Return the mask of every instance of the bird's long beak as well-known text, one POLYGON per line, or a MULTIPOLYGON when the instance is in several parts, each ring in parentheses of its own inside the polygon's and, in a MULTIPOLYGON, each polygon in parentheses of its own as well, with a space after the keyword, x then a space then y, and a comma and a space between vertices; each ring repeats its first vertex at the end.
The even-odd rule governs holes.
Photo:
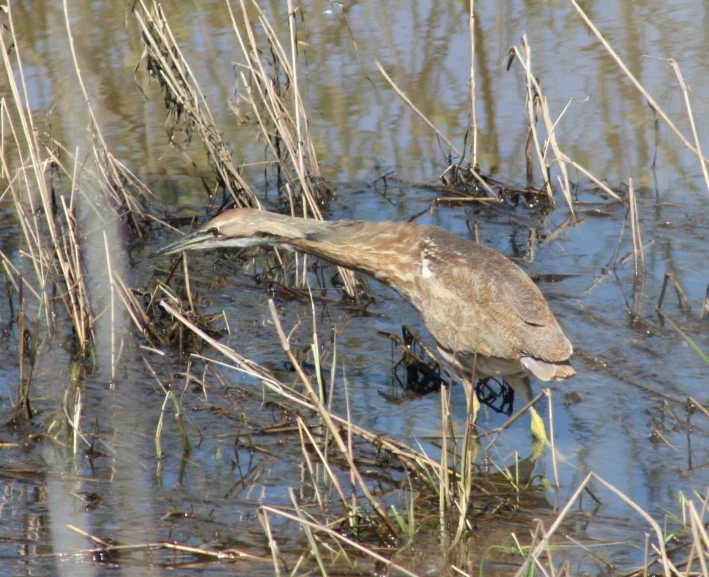
POLYGON ((156 252, 150 257, 155 257, 159 256, 179 253, 188 250, 208 249, 215 239, 213 232, 199 230, 186 235, 181 239, 164 247, 156 252))

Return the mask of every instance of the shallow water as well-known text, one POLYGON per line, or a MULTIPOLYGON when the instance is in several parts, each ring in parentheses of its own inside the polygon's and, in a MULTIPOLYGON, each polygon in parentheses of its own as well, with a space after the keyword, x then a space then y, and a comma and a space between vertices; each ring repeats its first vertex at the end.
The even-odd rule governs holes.
MULTIPOLYGON (((707 352, 707 322, 698 315, 706 292, 707 195, 697 162, 662 122, 657 136, 650 110, 565 2, 532 5, 514 0, 505 3, 477 2, 477 66, 480 166, 506 183, 524 182, 524 79, 518 62, 505 72, 506 50, 526 32, 533 51, 533 64, 555 116, 575 98, 556 131, 566 153, 615 187, 634 178, 647 268, 640 323, 634 325, 626 309, 633 301, 633 260, 623 260, 632 250, 625 207, 597 194, 583 180, 575 198, 578 221, 572 224, 564 205, 552 212, 518 206, 439 206, 417 219, 468 237, 477 225, 480 241, 517 260, 539 283, 575 348, 576 378, 551 386, 560 490, 547 492, 529 508, 538 516, 551 515, 553 503, 564 504, 589 471, 594 471, 659 519, 678 508, 679 494, 705 493, 709 484, 706 453, 709 422, 699 411, 689 417, 682 404, 689 396, 706 405, 708 367, 667 322, 663 326, 654 313, 666 272, 675 274, 693 309, 679 308, 673 289, 668 289, 662 310, 707 352), (565 275, 554 283, 546 275, 565 275)), ((297 432, 273 435, 268 428, 289 416, 264 401, 257 384, 212 364, 204 389, 180 374, 170 375, 161 359, 141 349, 127 322, 117 378, 112 379, 105 331, 95 366, 82 376, 83 430, 101 437, 103 455, 73 457, 53 423, 63 423, 64 393, 72 379, 71 356, 60 337, 44 340, 33 383, 33 427, 0 431, 3 496, 0 562, 4 574, 96 574, 124 572, 135 562, 143 573, 161 573, 180 556, 126 557, 100 564, 70 553, 91 548, 90 540, 66 528, 70 524, 100 536, 133 544, 165 539, 211 548, 235 547, 264 559, 235 565, 255 575, 274 572, 268 546, 256 513, 261 504, 289 506, 288 487, 309 499, 297 432), (178 387, 193 452, 185 459, 171 406, 167 408, 161 460, 157 461, 154 437, 165 396, 143 359, 147 359, 161 381, 178 387), (95 508, 85 507, 86 493, 101 496, 95 508)), ((338 194, 328 217, 401 221, 426 210, 438 193, 413 183, 434 183, 446 165, 445 148, 386 85, 373 62, 377 58, 427 116, 461 148, 468 121, 469 43, 466 8, 456 3, 368 3, 348 5, 346 22, 338 5, 317 2, 304 7, 309 34, 302 43, 304 94, 321 166, 338 194), (386 188, 378 178, 394 170, 386 188)), ((111 151, 150 185, 161 202, 185 215, 203 214, 206 196, 198 177, 210 175, 197 139, 188 148, 197 170, 164 139, 164 109, 156 84, 139 72, 135 78, 149 98, 143 97, 132 76, 141 51, 132 17, 112 2, 70 7, 79 60, 111 151)), ((346 382, 353 421, 435 452, 427 437, 440 433, 440 396, 405 397, 391 377, 392 345, 376 331, 398 333, 403 322, 426 334, 415 312, 394 293, 372 281, 375 299, 365 316, 340 305, 316 302, 314 314, 328 369, 333 353, 331 334, 336 329, 337 387, 333 408, 344 415, 346 382)), ((688 83, 701 139, 707 140, 708 64, 703 55, 707 10, 703 3, 620 2, 592 5, 590 15, 624 60, 685 134, 690 135, 681 93, 661 57, 676 58, 688 83)), ((86 110, 75 80, 61 13, 54 3, 12 3, 28 85, 28 97, 38 123, 68 148, 86 147, 86 110)), ((273 294, 253 277, 270 255, 245 265, 208 254, 190 260, 190 275, 205 312, 225 312, 231 335, 224 339, 241 354, 275 370, 284 382, 293 381, 271 322, 267 300, 273 294)), ((165 9, 239 163, 262 160, 262 144, 254 142, 253 127, 238 127, 231 110, 235 43, 224 4, 168 5, 165 9)), ((574 528, 575 539, 625 539, 631 544, 603 551, 620 568, 640 563, 645 528, 631 510, 600 489, 601 507, 574 528)), ((0 410, 9 415, 17 384, 17 329, 5 298, 0 303, 3 323, 0 410)), ((153 289, 169 262, 145 258, 175 235, 158 232, 123 265, 132 286, 153 289)), ((292 338, 293 346, 308 347, 312 341, 312 304, 276 296, 276 303, 287 331, 301 321, 292 338)), ((492 460, 509 464, 532 453, 528 422, 524 417, 498 438, 492 460)), ((11 206, 4 200, 0 247, 16 264, 29 268, 11 206)), ((400 562, 422 570, 438 568, 440 548, 427 533, 400 562)), ((291 523, 271 519, 283 553, 298 555, 304 543, 291 523)), ((206 575, 233 573, 234 565, 208 562, 191 570, 206 575)), ((535 473, 554 478, 549 450, 535 463, 535 473)), ((455 419, 465 420, 462 388, 452 387, 455 419)), ((485 429, 502 425, 507 417, 486 411, 480 420, 485 429)), ((579 570, 594 570, 593 562, 577 551, 567 553, 579 570)), ((284 10, 273 2, 278 29, 286 31, 284 10)), ((262 168, 245 171, 260 191, 262 168)), ((521 529, 497 524, 498 534, 521 529)))

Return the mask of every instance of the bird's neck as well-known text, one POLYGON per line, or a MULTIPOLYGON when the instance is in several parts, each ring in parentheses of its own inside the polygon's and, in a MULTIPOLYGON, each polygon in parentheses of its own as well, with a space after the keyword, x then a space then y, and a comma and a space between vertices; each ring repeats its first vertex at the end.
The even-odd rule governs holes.
POLYGON ((281 238, 277 244, 301 252, 313 255, 345 268, 365 273, 394 288, 407 298, 411 298, 410 287, 416 280, 417 248, 421 228, 405 223, 377 222, 352 222, 348 221, 330 222, 307 221, 307 225, 300 229, 302 233, 298 238, 281 238))

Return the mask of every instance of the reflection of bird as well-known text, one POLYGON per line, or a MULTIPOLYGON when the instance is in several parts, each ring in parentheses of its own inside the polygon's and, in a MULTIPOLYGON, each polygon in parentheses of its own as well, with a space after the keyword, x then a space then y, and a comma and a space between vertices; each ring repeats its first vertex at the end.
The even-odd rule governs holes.
POLYGON ((463 379, 469 398, 474 377, 501 376, 527 403, 531 398, 530 373, 545 381, 564 379, 576 373, 569 362, 573 347, 563 333, 539 289, 519 267, 495 250, 459 237, 434 226, 417 226, 406 223, 341 221, 325 222, 291 217, 253 209, 231 209, 217 216, 197 231, 162 249, 158 254, 171 254, 184 251, 231 247, 270 246, 310 254, 346 268, 365 273, 394 289, 417 309, 443 356, 463 379))

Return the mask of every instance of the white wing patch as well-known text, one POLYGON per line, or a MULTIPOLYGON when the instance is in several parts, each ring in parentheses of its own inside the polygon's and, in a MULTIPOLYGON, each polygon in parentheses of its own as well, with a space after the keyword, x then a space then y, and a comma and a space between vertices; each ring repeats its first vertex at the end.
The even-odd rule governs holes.
POLYGON ((433 274, 429 267, 430 261, 426 259, 423 259, 421 274, 422 279, 429 279, 433 277, 433 274))

